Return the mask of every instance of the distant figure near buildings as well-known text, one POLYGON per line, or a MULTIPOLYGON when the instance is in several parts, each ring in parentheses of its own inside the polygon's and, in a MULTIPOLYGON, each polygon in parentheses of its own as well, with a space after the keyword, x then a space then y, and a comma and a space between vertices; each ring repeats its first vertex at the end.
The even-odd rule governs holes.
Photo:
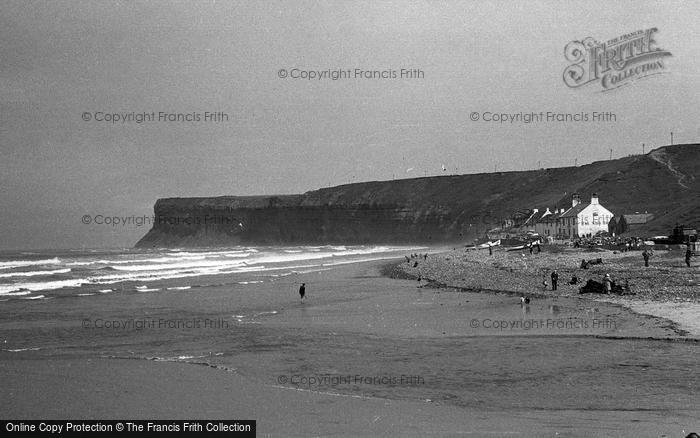
POLYGON ((645 267, 648 267, 649 265, 649 260, 650 256, 649 252, 645 249, 642 254, 642 255, 644 259, 645 267))
POLYGON ((303 303, 305 298, 305 283, 302 283, 299 289, 299 294, 301 298, 301 302, 303 303))
POLYGON ((687 267, 691 267, 691 262, 692 252, 690 248, 690 246, 688 246, 685 255, 685 260, 687 267))
POLYGON ((552 285, 552 289, 553 291, 557 290, 558 274, 556 270, 554 270, 551 274, 552 285))

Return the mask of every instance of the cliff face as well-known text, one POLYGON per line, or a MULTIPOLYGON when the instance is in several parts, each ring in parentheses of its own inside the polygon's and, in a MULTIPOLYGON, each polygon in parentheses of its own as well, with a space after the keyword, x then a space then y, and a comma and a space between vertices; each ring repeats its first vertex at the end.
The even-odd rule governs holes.
POLYGON ((679 218, 689 224, 700 221, 694 214, 700 204, 700 181, 695 176, 700 168, 700 145, 680 145, 658 149, 648 154, 594 163, 585 166, 527 171, 421 178, 391 181, 358 183, 318 190, 299 195, 271 196, 159 199, 155 206, 156 224, 138 243, 137 247, 227 246, 241 244, 300 244, 431 243, 469 241, 519 211, 570 206, 570 194, 577 191, 584 200, 593 192, 599 193, 600 202, 616 214, 646 211, 655 213, 656 217, 648 230, 666 234, 679 218))
MULTIPOLYGON (((348 206, 344 205, 305 205, 252 208, 203 207, 186 205, 188 199, 164 199, 158 201, 156 208, 157 224, 138 242, 137 247, 200 246, 228 246, 240 244, 302 244, 353 243, 357 244, 372 243, 407 243, 419 241, 438 242, 454 239, 456 222, 452 212, 445 209, 427 209, 420 211, 406 207, 375 205, 348 206)), ((269 198, 260 198, 263 202, 269 198)))

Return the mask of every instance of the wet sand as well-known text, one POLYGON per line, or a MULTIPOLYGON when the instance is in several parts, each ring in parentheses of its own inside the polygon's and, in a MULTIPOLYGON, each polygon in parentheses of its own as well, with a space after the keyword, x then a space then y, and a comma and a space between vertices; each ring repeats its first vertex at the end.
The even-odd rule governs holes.
POLYGON ((692 420, 684 416, 650 411, 561 410, 555 413, 547 411, 486 411, 438 405, 430 403, 343 396, 262 385, 236 375, 211 368, 178 363, 161 363, 150 361, 93 359, 0 361, 0 373, 5 377, 2 387, 4 416, 8 418, 47 419, 257 419, 258 436, 412 436, 472 436, 476 437, 507 436, 525 437, 540 436, 684 436, 693 424, 692 420))
POLYGON ((41 303, 8 303, 0 317, 2 337, 0 403, 7 417, 36 418, 218 418, 258 420, 259 436, 499 436, 677 436, 700 428, 696 399, 700 385, 700 346, 684 337, 666 320, 638 315, 622 307, 573 297, 541 297, 522 308, 517 297, 508 294, 472 293, 448 289, 418 288, 415 281, 383 277, 380 263, 373 262, 265 280, 261 283, 191 290, 94 296, 51 300, 41 303), (82 327, 84 320, 207 318, 227 322, 224 327, 118 329, 82 327), (296 290, 300 281, 307 282, 307 301, 301 305, 296 290), (385 382, 381 380, 406 377, 406 381, 385 382))

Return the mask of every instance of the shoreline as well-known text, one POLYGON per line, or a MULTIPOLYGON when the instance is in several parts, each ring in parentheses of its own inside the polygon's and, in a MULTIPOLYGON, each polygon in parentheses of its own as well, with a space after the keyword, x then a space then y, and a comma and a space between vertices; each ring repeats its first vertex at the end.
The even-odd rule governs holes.
POLYGON ((669 320, 679 327, 685 333, 682 339, 700 342, 700 304, 694 303, 654 302, 642 302, 621 298, 591 298, 596 301, 622 306, 640 315, 669 320), (686 306, 684 309, 679 306, 686 306))
POLYGON ((529 254, 525 251, 508 252, 501 248, 496 249, 490 257, 487 250, 468 250, 458 248, 430 254, 427 259, 405 261, 384 266, 381 273, 392 278, 416 281, 420 277, 425 283, 420 287, 448 288, 466 292, 536 298, 576 298, 586 301, 620 306, 639 315, 666 320, 674 324, 680 340, 700 341, 700 272, 696 266, 688 268, 681 264, 680 251, 659 251, 649 268, 644 268, 635 258, 641 258, 641 252, 621 253, 616 251, 563 248, 542 245, 542 253, 529 254), (628 280, 632 294, 626 295, 580 294, 577 289, 584 285, 588 279, 600 280, 608 270, 614 279, 628 280), (602 258, 604 263, 585 269, 578 268, 573 261, 602 258), (558 291, 552 291, 549 276, 549 265, 558 271, 560 278, 558 291), (566 280, 571 273, 581 278, 577 285, 568 285, 566 280), (547 280, 547 290, 540 284, 543 277, 547 280), (418 267, 412 266, 417 261, 418 267))

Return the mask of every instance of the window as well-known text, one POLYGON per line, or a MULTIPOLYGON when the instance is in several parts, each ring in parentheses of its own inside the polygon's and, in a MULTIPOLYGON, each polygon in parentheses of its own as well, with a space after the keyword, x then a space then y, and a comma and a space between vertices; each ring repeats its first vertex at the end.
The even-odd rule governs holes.
POLYGON ((592 221, 593 225, 598 225, 600 224, 600 220, 597 212, 594 212, 592 221))

